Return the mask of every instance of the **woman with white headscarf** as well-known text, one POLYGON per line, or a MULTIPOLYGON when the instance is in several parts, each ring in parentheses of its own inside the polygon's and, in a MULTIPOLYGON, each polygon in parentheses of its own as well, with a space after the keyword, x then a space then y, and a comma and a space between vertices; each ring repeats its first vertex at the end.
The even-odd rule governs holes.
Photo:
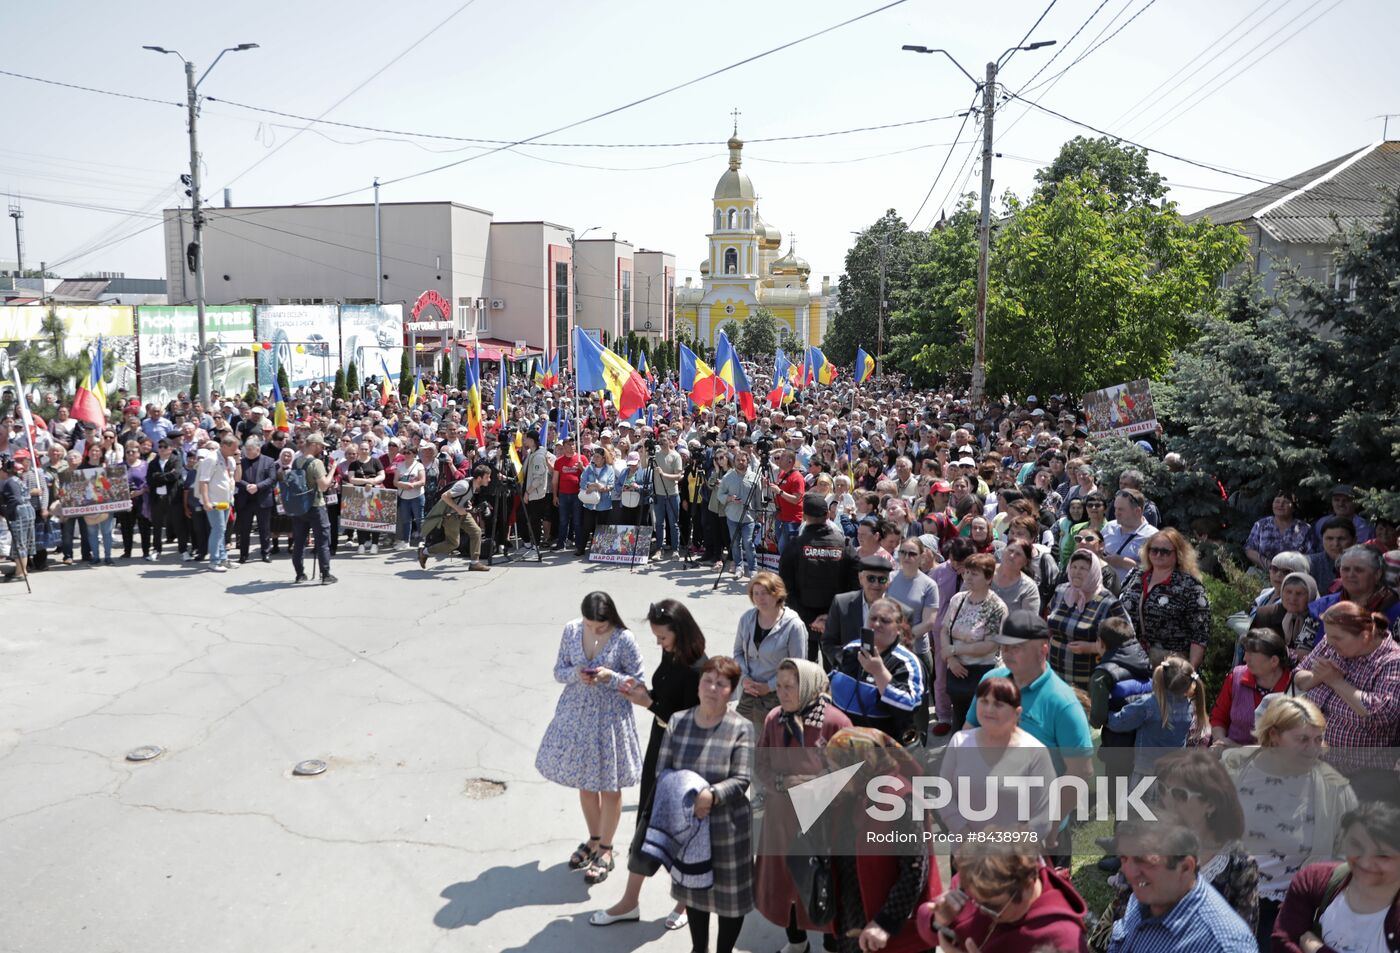
POLYGON ((1067 567, 1068 581, 1057 587, 1046 621, 1050 632, 1050 666, 1068 684, 1087 691, 1093 670, 1098 660, 1098 630, 1102 622, 1111 617, 1119 617, 1130 621, 1127 612, 1116 596, 1103 585, 1103 563, 1096 554, 1087 549, 1079 549, 1072 554, 1067 567))
MULTIPOLYGON (((769 757, 773 770, 773 785, 782 791, 826 772, 821 750, 835 733, 852 726, 848 717, 831 702, 828 677, 820 665, 801 658, 787 658, 779 664, 777 676, 778 707, 768 713, 759 747, 784 750, 769 757)), ((808 943, 807 931, 824 929, 810 920, 788 867, 787 857, 800 832, 791 800, 785 797, 766 798, 762 840, 755 867, 755 903, 767 920, 786 929, 788 942, 785 950, 804 950, 808 943)))
POLYGON ((1319 589, 1312 576, 1304 572, 1293 572, 1285 576, 1278 588, 1278 600, 1259 608, 1251 625, 1251 629, 1270 629, 1281 636, 1295 658, 1304 657, 1315 642, 1316 621, 1309 612, 1309 605, 1319 598, 1319 589))

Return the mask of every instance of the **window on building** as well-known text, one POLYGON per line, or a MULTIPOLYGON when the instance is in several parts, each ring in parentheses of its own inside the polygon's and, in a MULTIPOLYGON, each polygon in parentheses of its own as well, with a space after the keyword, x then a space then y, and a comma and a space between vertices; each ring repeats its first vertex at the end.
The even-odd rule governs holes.
POLYGON ((715 215, 714 224, 714 230, 717 232, 722 229, 722 211, 716 208, 714 215, 715 215))
POLYGON ((742 228, 747 231, 752 229, 752 220, 751 211, 748 209, 744 209, 742 216, 742 228))
POLYGON ((359 298, 347 297, 343 303, 347 305, 372 305, 377 303, 374 298, 359 298))
POLYGON ((736 227, 736 210, 733 208, 729 208, 727 215, 727 226, 729 230, 734 230, 736 227))
POLYGON ((738 254, 736 248, 727 248, 724 253, 724 274, 729 275, 736 275, 738 272, 738 254))
POLYGON ((622 326, 624 333, 633 329, 632 324, 632 271, 622 270, 620 277, 620 287, 622 326))
POLYGON ((569 277, 570 267, 568 262, 555 262, 554 271, 554 312, 556 331, 556 346, 567 347, 569 335, 569 277))

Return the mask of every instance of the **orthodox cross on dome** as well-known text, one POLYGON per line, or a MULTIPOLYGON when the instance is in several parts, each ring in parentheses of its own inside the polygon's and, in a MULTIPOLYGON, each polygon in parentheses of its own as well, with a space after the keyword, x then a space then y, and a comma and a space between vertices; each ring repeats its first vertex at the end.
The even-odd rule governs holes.
POLYGON ((736 107, 731 114, 733 118, 733 135, 737 137, 737 125, 738 119, 741 113, 736 107))
POLYGON ((788 234, 789 242, 789 254, 795 252, 795 233, 790 231, 788 234))

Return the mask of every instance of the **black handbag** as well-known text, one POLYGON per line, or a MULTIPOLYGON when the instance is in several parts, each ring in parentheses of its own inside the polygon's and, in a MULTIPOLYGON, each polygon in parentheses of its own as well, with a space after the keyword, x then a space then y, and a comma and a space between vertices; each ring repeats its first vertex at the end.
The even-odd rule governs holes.
POLYGON ((785 859, 796 888, 798 899, 814 926, 825 926, 831 922, 835 913, 835 900, 830 858, 826 857, 801 854, 790 854, 785 859))

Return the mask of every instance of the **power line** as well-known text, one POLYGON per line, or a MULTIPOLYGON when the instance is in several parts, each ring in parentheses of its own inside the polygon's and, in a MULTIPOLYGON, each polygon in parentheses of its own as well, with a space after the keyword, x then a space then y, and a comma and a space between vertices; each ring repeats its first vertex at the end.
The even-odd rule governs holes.
MULTIPOLYGON (((1176 71, 1165 79, 1112 121, 1113 125, 1127 122, 1141 111, 1140 107, 1147 108, 1159 101, 1180 85, 1173 86, 1154 99, 1150 98, 1178 76, 1271 2, 1271 0, 1262 0, 1259 4, 1227 29, 1176 71)), ((1260 25, 1256 24, 1219 51, 1218 55, 1223 54, 1260 25)), ((1272 11, 1261 20, 1261 24, 1266 21, 1293 1, 1285 0, 1283 4, 1272 11)))
MULTIPOLYGON (((307 122, 318 121, 341 105, 401 60, 425 41, 476 2, 478 0, 467 0, 433 27, 327 108, 315 119, 307 122)), ((226 183, 225 187, 231 186, 297 138, 311 126, 307 125, 259 158, 252 164, 226 183)))
POLYGON ((940 211, 945 210, 948 206, 949 201, 955 194, 960 196, 966 193, 967 187, 976 168, 976 156, 978 139, 974 136, 972 148, 961 164, 967 167, 967 172, 963 178, 961 186, 957 186, 955 192, 953 182, 956 182, 956 177, 951 183, 940 204, 940 211))
POLYGON ((954 143, 945 155, 943 162, 920 205, 909 221, 912 229, 928 202, 942 177, 962 135, 968 119, 973 113, 972 105, 976 102, 975 96, 973 102, 963 116, 963 121, 954 137, 954 143))
MULTIPOLYGON (((517 140, 469 137, 419 132, 312 118, 209 96, 205 100, 263 113, 315 124, 388 135, 466 143, 488 146, 498 145, 511 146, 524 144, 517 140)), ((958 118, 959 112, 945 115, 819 132, 745 139, 747 145, 823 138, 907 127, 958 118)), ((617 149, 669 148, 709 146, 725 146, 728 140, 691 140, 663 142, 529 142, 536 148, 584 148, 617 149)))
POLYGON ((1060 44, 1049 59, 1021 86, 1022 92, 1051 66, 1074 42, 1083 31, 1097 16, 1111 0, 1102 0, 1099 4, 1081 24, 1064 44, 1060 44))
MULTIPOLYGON (((382 181, 381 186, 390 185, 442 171, 521 145, 530 143, 630 109, 662 97, 845 27, 905 3, 910 0, 894 0, 882 6, 738 61, 632 101, 523 139, 500 145, 488 151, 431 168, 382 181)), ((364 186, 298 204, 303 205, 329 201, 366 191, 372 187, 364 186)))
POLYGON ((1004 63, 1000 64, 1000 68, 1004 68, 1014 57, 1021 47, 1025 46, 1031 35, 1055 6, 1058 0, 1050 0, 1049 4, 1026 32, 1020 41, 1010 50, 1004 63))
POLYGON ((1052 85, 1076 65, 1113 39, 1155 4, 1158 0, 1148 0, 1145 4, 1127 20, 1109 35, 1088 48, 1066 67, 1052 77, 1042 82, 1040 86, 1052 85))
POLYGON ((184 108, 185 104, 177 102, 161 100, 150 97, 120 92, 28 75, 6 70, 0 70, 1 75, 49 85, 83 91, 107 96, 147 102, 184 108))
MULTIPOLYGON (((1220 174, 1255 182, 1287 192, 1295 188, 1275 179, 1270 179, 1189 158, 1139 143, 1115 133, 1110 132, 1075 119, 1031 101, 1022 99, 1031 107, 1074 125, 1147 152, 1220 174)), ((1355 201, 1357 197, 1312 190, 1308 193, 1314 196, 1339 200, 1355 201)), ((1010 94, 1015 98, 1020 99, 1016 94, 1010 94)))
MULTIPOLYGON (((1304 30, 1339 6, 1345 0, 1337 0, 1249 63, 1240 68, 1204 95, 1199 95, 1209 84, 1236 65, 1232 62, 1173 108, 1173 112, 1142 130, 1143 135, 1158 132, 1188 113, 1272 54, 1304 30)), ((1245 58, 1320 4, 1323 0, 1315 0, 1314 3, 1245 53, 1245 58)))

